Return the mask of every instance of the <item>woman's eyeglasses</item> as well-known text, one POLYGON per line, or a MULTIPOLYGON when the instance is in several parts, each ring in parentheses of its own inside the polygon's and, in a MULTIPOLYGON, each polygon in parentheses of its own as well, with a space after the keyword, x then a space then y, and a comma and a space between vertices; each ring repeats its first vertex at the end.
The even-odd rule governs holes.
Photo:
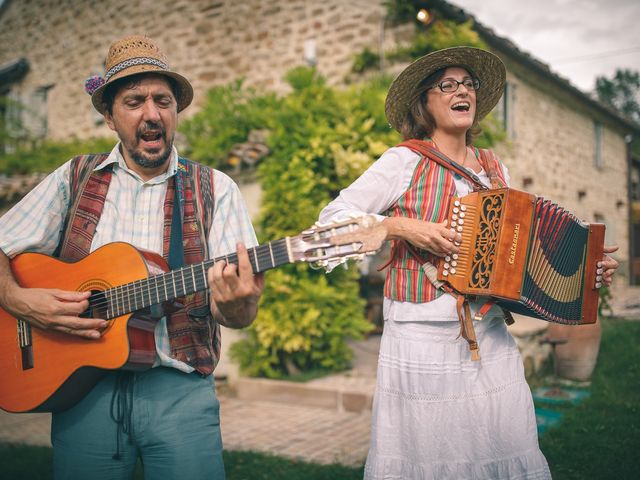
POLYGON ((460 85, 464 85, 468 90, 478 90, 480 87, 480 83, 478 79, 472 78, 464 78, 462 82, 449 78, 448 78, 428 88, 431 89, 437 87, 444 93, 453 93, 458 90, 460 85))

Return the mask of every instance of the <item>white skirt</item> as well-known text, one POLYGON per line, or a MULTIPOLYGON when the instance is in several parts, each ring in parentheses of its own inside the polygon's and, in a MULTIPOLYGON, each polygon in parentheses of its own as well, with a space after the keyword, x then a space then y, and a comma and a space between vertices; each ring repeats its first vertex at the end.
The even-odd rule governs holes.
POLYGON ((365 469, 365 479, 431 480, 456 479, 550 479, 551 475, 545 458, 539 448, 535 415, 531 393, 525 380, 522 362, 517 346, 500 317, 475 323, 481 358, 480 362, 471 362, 467 341, 459 337, 459 322, 401 322, 385 321, 379 356, 377 383, 373 406, 371 442, 365 469))

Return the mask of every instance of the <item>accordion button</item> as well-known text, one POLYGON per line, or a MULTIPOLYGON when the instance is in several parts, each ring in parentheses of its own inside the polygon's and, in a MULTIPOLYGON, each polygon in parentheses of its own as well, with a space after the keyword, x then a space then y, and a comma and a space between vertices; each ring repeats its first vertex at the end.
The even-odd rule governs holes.
POLYGON ((459 226, 455 229, 459 232, 462 232, 463 230, 462 226, 459 226))
POLYGON ((465 213, 464 212, 460 212, 460 218, 464 218, 465 217, 465 213))
POLYGON ((456 220, 458 219, 458 215, 454 214, 452 216, 452 220, 456 220))
POLYGON ((453 260, 452 262, 451 260, 451 265, 452 267, 456 267, 457 265, 457 261, 453 260))
POLYGON ((446 277, 446 275, 447 277, 449 273, 448 271, 444 271, 443 270, 442 275, 446 277))
POLYGON ((448 270, 450 268, 450 264, 449 263, 445 263, 444 265, 444 269, 448 270))
POLYGON ((460 211, 459 208, 455 207, 453 209, 453 213, 456 214, 460 211))
POLYGON ((454 219, 451 223, 451 227, 456 227, 457 225, 457 223, 454 219))
POLYGON ((451 274, 455 274, 456 273, 456 269, 455 268, 451 268, 450 271, 451 274))
POLYGON ((459 258, 458 254, 454 253, 453 255, 452 253, 452 257, 455 261, 456 260, 459 258))
POLYGON ((447 255, 446 257, 445 255, 445 261, 448 262, 451 260, 451 257, 447 255))
POLYGON ((459 205, 460 207, 460 202, 457 200, 454 201, 454 206, 458 207, 459 205))
POLYGON ((460 246, 461 244, 461 242, 453 241, 455 242, 453 242, 455 246, 460 246))
POLYGON ((603 269, 602 268, 598 268, 600 269, 597 269, 596 273, 599 275, 603 273, 603 269))
POLYGON ((462 219, 461 218, 458 222, 458 224, 462 225, 464 224, 464 220, 462 219))
MULTIPOLYGON (((602 283, 599 283, 599 282, 595 284, 595 288, 600 288, 602 285, 602 283)), ((452 272, 453 274, 453 271, 452 272)))
POLYGON ((466 211, 467 209, 467 207, 463 205, 460 207, 460 208, 462 212, 466 211))

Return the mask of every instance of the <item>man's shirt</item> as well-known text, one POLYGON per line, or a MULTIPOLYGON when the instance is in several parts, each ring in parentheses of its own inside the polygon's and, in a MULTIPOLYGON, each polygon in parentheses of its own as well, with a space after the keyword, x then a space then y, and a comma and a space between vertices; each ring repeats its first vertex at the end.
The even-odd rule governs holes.
MULTIPOLYGON (((168 169, 165 173, 146 181, 127 167, 118 143, 106 159, 97 166, 96 171, 113 164, 113 172, 103 210, 92 241, 91 251, 114 241, 127 242, 139 248, 162 254, 163 244, 164 213, 163 208, 169 178, 177 173, 178 157, 177 151, 173 148, 168 169)), ((10 259, 21 252, 29 251, 52 254, 58 245, 69 204, 69 184, 70 162, 66 162, 47 177, 0 219, 0 247, 10 259)), ((208 245, 211 259, 236 251, 236 242, 242 242, 249 248, 258 243, 244 202, 237 186, 226 174, 216 171, 214 175, 214 210, 212 223, 208 238, 208 245)), ((158 358, 155 364, 173 367, 185 371, 193 371, 192 367, 171 358, 165 317, 156 325, 155 334, 158 358)))

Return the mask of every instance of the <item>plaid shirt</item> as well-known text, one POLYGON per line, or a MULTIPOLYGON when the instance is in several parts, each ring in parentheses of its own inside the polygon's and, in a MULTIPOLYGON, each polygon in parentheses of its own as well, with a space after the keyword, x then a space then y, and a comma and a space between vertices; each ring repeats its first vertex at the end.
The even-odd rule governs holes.
MULTIPOLYGON (((162 255, 164 211, 162 207, 166 192, 168 179, 177 172, 177 151, 173 149, 168 170, 163 174, 145 182, 134 172, 128 169, 117 144, 105 160, 95 169, 101 169, 110 164, 114 164, 112 177, 103 211, 92 242, 91 251, 113 241, 122 241, 162 255)), ((69 202, 69 161, 52 173, 0 219, 0 248, 11 258, 24 251, 31 251, 52 254, 58 245, 69 202)), ((208 240, 209 250, 214 258, 236 251, 236 242, 241 241, 248 247, 256 246, 257 240, 246 207, 236 184, 224 173, 216 171, 214 177, 215 210, 208 240)), ((170 358, 170 351, 165 319, 157 323, 155 332, 157 357, 156 365, 170 366, 188 372, 194 368, 170 358)))

